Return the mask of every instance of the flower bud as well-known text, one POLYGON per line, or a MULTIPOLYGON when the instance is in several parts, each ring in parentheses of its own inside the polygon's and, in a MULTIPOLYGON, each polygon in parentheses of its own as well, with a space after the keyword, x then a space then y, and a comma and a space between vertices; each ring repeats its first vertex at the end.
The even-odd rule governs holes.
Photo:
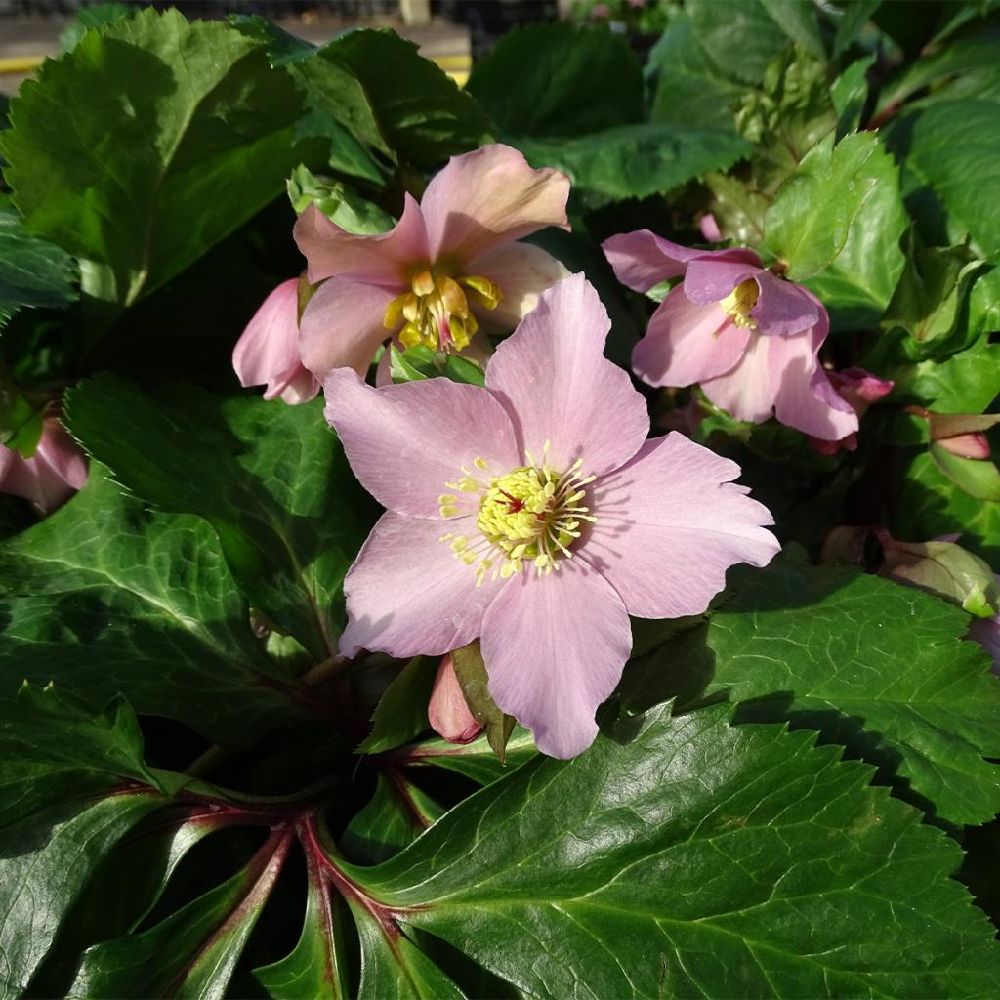
POLYGON ((49 514, 64 503, 74 492, 83 486, 87 478, 87 465, 82 451, 62 427, 57 416, 47 416, 44 421, 42 433, 34 454, 28 458, 23 458, 18 451, 0 445, 0 492, 20 496, 30 501, 41 515, 49 514))
MULTIPOLYGON (((852 406, 860 420, 870 405, 889 394, 894 387, 894 381, 881 379, 862 368, 854 367, 839 372, 835 371, 826 372, 831 384, 838 394, 852 406)), ((850 451, 855 450, 857 445, 856 434, 852 433, 841 439, 834 441, 810 438, 810 443, 816 452, 826 455, 835 455, 842 449, 850 451)))
POLYGON ((448 653, 441 659, 428 707, 428 715, 431 726, 442 738, 453 743, 467 743, 476 738, 482 729, 468 707, 455 671, 452 655, 448 653))

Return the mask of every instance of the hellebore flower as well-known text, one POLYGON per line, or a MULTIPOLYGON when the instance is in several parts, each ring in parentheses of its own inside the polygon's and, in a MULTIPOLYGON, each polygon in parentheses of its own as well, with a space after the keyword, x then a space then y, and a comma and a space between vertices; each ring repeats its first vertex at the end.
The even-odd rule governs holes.
POLYGON ((431 727, 443 738, 449 742, 464 744, 476 738, 482 728, 469 708, 456 674, 452 656, 449 652, 440 661, 428 708, 428 716, 431 727))
POLYGON ((291 278, 275 287, 246 326, 233 351, 232 364, 242 386, 267 385, 264 399, 271 399, 277 396, 289 404, 301 403, 313 398, 319 390, 319 381, 303 366, 299 345, 298 300, 298 278, 291 278))
POLYGON ((465 349, 480 327, 507 332, 535 305, 539 293, 568 273, 557 260, 541 249, 515 241, 548 225, 568 228, 565 209, 570 184, 564 175, 552 169, 532 170, 520 152, 504 145, 491 145, 451 159, 428 186, 419 204, 407 193, 402 218, 389 233, 364 237, 344 232, 312 205, 301 215, 294 229, 295 240, 307 259, 309 281, 322 283, 301 316, 301 351, 305 366, 321 377, 334 368, 349 367, 363 375, 381 343, 391 336, 404 348, 422 344, 436 350, 456 352, 465 349))
POLYGON ((603 350, 610 323, 594 288, 576 274, 542 294, 538 306, 498 348, 487 367, 485 389, 437 378, 373 390, 348 369, 333 371, 325 381, 327 419, 337 429, 355 476, 389 510, 377 523, 344 581, 349 619, 340 650, 349 657, 362 647, 400 655, 444 653, 479 638, 490 692, 499 708, 533 730, 539 749, 564 759, 582 752, 596 736, 595 710, 616 686, 632 647, 629 614, 652 619, 700 613, 724 586, 726 569, 735 562, 766 565, 780 547, 766 526, 771 515, 733 481, 739 466, 676 433, 646 441, 649 422, 644 401, 625 372, 604 358, 603 350))
POLYGON ((64 503, 71 495, 85 484, 87 477, 87 465, 83 452, 62 427, 56 415, 44 418, 43 430, 35 452, 30 458, 23 458, 16 450, 0 445, 0 493, 12 494, 29 500, 41 515, 49 514, 64 503))
POLYGON ((632 363, 637 375, 651 386, 683 387, 698 383, 708 398, 738 419, 758 423, 767 420, 773 411, 779 422, 822 440, 839 440, 858 430, 855 410, 834 391, 816 356, 830 329, 827 313, 812 293, 765 270, 757 254, 743 248, 709 251, 686 248, 642 230, 610 237, 602 246, 620 281, 642 293, 665 279, 684 276, 683 282, 671 290, 651 317, 646 333, 633 352, 632 363))
MULTIPOLYGON (((831 383, 839 395, 851 405, 860 421, 871 404, 883 398, 891 392, 895 384, 893 380, 883 380, 864 369, 859 367, 853 367, 839 371, 831 371, 827 373, 831 383)), ((822 454, 833 455, 842 449, 853 451, 857 446, 856 434, 852 434, 840 440, 834 441, 812 438, 811 443, 815 450, 822 454)))

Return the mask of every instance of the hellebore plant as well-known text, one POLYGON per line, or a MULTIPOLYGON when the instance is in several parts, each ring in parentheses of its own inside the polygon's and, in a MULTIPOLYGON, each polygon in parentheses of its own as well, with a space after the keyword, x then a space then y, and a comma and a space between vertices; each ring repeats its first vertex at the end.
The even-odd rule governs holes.
POLYGON ((778 550, 768 511, 734 483, 739 467, 678 434, 646 441, 649 425, 645 403, 624 372, 602 356, 610 323, 595 290, 578 274, 550 289, 488 363, 485 389, 436 379, 373 390, 348 369, 333 370, 325 379, 326 417, 337 430, 356 477, 388 510, 373 530, 345 580, 349 623, 341 638, 340 653, 352 657, 361 647, 402 656, 444 653, 479 638, 492 696, 499 707, 533 731, 538 748, 551 756, 569 758, 587 748, 597 734, 594 711, 616 686, 631 649, 630 615, 656 619, 701 613, 725 584, 726 569, 739 561, 763 567, 778 550))
POLYGON ((698 383, 708 398, 740 420, 761 423, 773 414, 782 423, 818 439, 832 441, 844 439, 857 430, 858 421, 853 407, 835 391, 816 356, 830 329, 827 312, 811 292, 766 270, 756 253, 746 248, 705 251, 680 246, 644 230, 609 237, 602 246, 620 281, 643 293, 663 280, 683 276, 683 281, 670 291, 651 318, 645 335, 636 347, 631 361, 638 376, 652 386, 684 387, 698 383))
POLYGON ((298 220, 293 235, 307 260, 309 281, 321 283, 301 319, 301 358, 307 368, 321 377, 334 368, 349 367, 363 375, 380 345, 389 337, 405 349, 419 344, 448 353, 468 349, 480 327, 507 333, 535 304, 539 293, 568 273, 558 261, 541 249, 515 241, 549 225, 568 229, 565 206, 569 190, 568 178, 554 169, 533 170, 515 148, 492 144, 451 159, 428 186, 419 204, 407 193, 402 216, 391 232, 370 237, 344 232, 311 204, 298 220))

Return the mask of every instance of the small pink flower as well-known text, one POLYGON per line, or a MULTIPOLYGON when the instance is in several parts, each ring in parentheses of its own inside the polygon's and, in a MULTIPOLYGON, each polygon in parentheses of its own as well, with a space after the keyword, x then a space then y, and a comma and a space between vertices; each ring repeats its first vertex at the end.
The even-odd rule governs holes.
POLYGON ((685 248, 643 230, 612 237, 603 244, 608 259, 622 283, 643 293, 665 279, 684 276, 683 282, 671 290, 652 316, 645 335, 634 350, 632 361, 636 374, 650 385, 682 387, 698 383, 711 401, 739 419, 760 424, 773 413, 780 422, 819 439, 838 440, 856 431, 858 424, 853 408, 834 391, 816 356, 829 331, 829 319, 821 304, 807 289, 781 279, 764 269, 756 254, 745 248, 710 251, 685 248))
POLYGON ((576 274, 541 295, 539 305, 498 348, 487 367, 485 389, 437 378, 373 390, 348 369, 331 371, 324 385, 327 419, 336 428, 357 479, 389 510, 376 525, 344 581, 349 620, 340 648, 349 657, 362 647, 401 656, 442 654, 479 638, 492 696, 499 708, 533 730, 540 750, 565 759, 582 752, 596 736, 595 710, 617 685, 631 649, 629 614, 653 619, 701 613, 725 584, 726 569, 738 561, 764 566, 778 550, 768 511, 733 481, 739 466, 676 433, 646 441, 649 422, 643 399, 624 372, 602 355, 610 323, 594 288, 576 274))
POLYGON ((77 444, 65 431, 56 416, 47 416, 44 421, 42 434, 35 452, 30 458, 23 458, 17 451, 0 445, 0 492, 20 496, 30 501, 41 515, 49 514, 64 503, 71 495, 85 484, 87 477, 87 464, 83 453, 77 444))
MULTIPOLYGON (((854 367, 839 371, 831 371, 827 373, 831 383, 839 395, 851 405, 860 421, 871 404, 883 398, 891 392, 895 384, 893 380, 883 380, 862 368, 854 367)), ((811 438, 810 442, 815 450, 822 454, 833 455, 842 449, 853 451, 857 446, 857 435, 853 433, 840 440, 834 441, 811 438)))
POLYGON ((247 325, 233 351, 232 364, 242 386, 266 385, 265 400, 277 397, 290 404, 301 403, 313 398, 319 390, 319 381, 302 365, 299 344, 298 303, 298 278, 291 278, 275 287, 247 325))
POLYGON ((428 715, 431 726, 441 737, 450 742, 462 744, 469 742, 477 737, 482 728, 468 707, 467 703, 457 677, 452 656, 449 652, 440 661, 428 708, 428 715))
POLYGON ((712 213, 707 213, 699 218, 698 223, 700 231, 705 240, 709 242, 720 242, 724 239, 717 221, 712 213))
POLYGON ((304 365, 321 377, 334 368, 349 367, 363 375, 379 346, 391 335, 403 348, 420 344, 446 351, 464 350, 480 328, 507 332, 536 304, 539 293, 568 273, 557 260, 541 249, 515 241, 548 225, 568 228, 565 209, 570 184, 564 175, 552 169, 533 170, 516 149, 494 144, 451 159, 428 186, 419 204, 407 193, 403 214, 395 228, 384 235, 362 236, 346 233, 311 205, 299 218, 293 234, 307 260, 309 281, 322 282, 303 314, 301 348, 304 365))

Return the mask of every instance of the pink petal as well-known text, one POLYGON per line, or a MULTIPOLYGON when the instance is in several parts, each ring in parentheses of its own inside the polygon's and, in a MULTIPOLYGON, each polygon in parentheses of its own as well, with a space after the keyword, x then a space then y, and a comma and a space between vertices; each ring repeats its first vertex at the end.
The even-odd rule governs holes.
POLYGON ((804 288, 791 282, 783 280, 765 271, 761 271, 757 277, 760 293, 758 301, 751 313, 758 323, 758 328, 761 333, 775 335, 790 335, 812 329, 820 320, 820 314, 826 312, 818 301, 804 288))
POLYGON ((727 569, 736 562, 765 566, 781 548, 772 533, 762 526, 774 523, 767 509, 747 496, 745 488, 730 482, 740 474, 739 466, 675 432, 665 437, 647 441, 628 465, 598 480, 592 487, 592 512, 598 518, 578 554, 596 567, 621 596, 630 614, 650 618, 670 618, 702 613, 714 596, 724 589, 727 569))
POLYGON ((319 390, 319 383, 303 365, 299 350, 298 307, 298 278, 291 278, 275 287, 246 326, 233 351, 232 364, 242 386, 266 385, 265 398, 270 399, 280 395, 288 403, 303 402, 314 397, 319 390))
POLYGON ((992 670, 994 674, 1000 675, 1000 615, 987 619, 975 618, 971 624, 966 638, 979 644, 994 660, 992 670))
POLYGON ((471 297, 480 325, 485 329, 509 333, 525 315, 536 307, 540 293, 570 274, 566 268, 550 254, 540 248, 528 244, 513 242, 499 247, 472 262, 468 268, 475 273, 488 278, 500 287, 502 298, 498 306, 492 311, 476 306, 475 297, 471 297))
POLYGON ((734 249, 705 253, 691 259, 687 267, 683 287, 690 301, 700 304, 716 303, 726 298, 738 284, 747 279, 756 277, 761 271, 759 259, 749 250, 734 249))
POLYGON ((502 145, 488 145, 468 153, 453 157, 428 185, 421 202, 433 260, 442 258, 460 269, 493 248, 549 226, 568 228, 565 206, 569 191, 569 179, 554 169, 533 170, 518 150, 502 145))
POLYGON ((293 236, 308 263, 309 282, 315 283, 324 278, 345 274, 360 280, 392 287, 406 283, 412 271, 430 263, 432 259, 429 248, 424 220, 420 207, 410 195, 405 194, 403 214, 396 226, 384 235, 356 235, 343 230, 324 216, 313 204, 307 207, 294 225, 293 236))
POLYGON ((690 302, 682 285, 670 292, 651 317, 645 335, 632 352, 632 365, 637 375, 649 385, 683 387, 724 374, 737 364, 747 347, 751 332, 748 328, 735 326, 717 304, 701 305, 690 302))
POLYGON ((389 652, 392 656, 438 655, 467 644, 479 635, 484 612, 503 584, 486 578, 477 588, 475 569, 455 557, 447 541, 441 541, 442 522, 400 516, 389 512, 377 522, 343 582, 349 620, 339 644, 340 654, 353 657, 360 648, 389 652))
POLYGON ((775 339, 754 334, 749 339, 747 348, 737 365, 724 375, 701 381, 701 389, 714 404, 726 410, 736 419, 758 423, 764 422, 770 417, 774 403, 774 391, 772 387, 768 357, 768 341, 775 339))
POLYGON ((301 320, 300 347, 302 359, 306 367, 321 379, 330 371, 337 368, 351 368, 361 375, 365 374, 378 348, 392 333, 383 326, 386 308, 396 295, 395 291, 343 277, 335 277, 326 281, 319 287, 306 307, 301 320))
POLYGON ((454 743, 467 743, 476 737, 482 728, 469 708, 456 674, 452 656, 450 652, 441 658, 428 707, 428 716, 431 727, 444 739, 454 743))
POLYGON ((979 433, 967 433, 938 439, 937 443, 946 450, 960 457, 982 460, 990 457, 991 451, 989 442, 985 434, 979 433))
POLYGON ((479 494, 460 491, 446 484, 462 478, 464 466, 483 481, 521 466, 511 421, 501 404, 485 389, 438 378, 375 389, 365 385, 351 369, 343 368, 332 370, 325 380, 326 418, 337 430, 354 473, 363 486, 385 507, 400 514, 436 519, 438 535, 442 532, 439 496, 453 493, 458 510, 468 514, 478 509, 479 494), (476 468, 476 458, 484 460, 487 469, 476 468))
POLYGON ((481 647, 489 679, 489 689, 498 706, 533 731, 538 749, 551 756, 566 759, 581 753, 593 742, 598 730, 594 717, 597 707, 610 695, 620 678, 631 649, 631 628, 622 600, 602 576, 580 559, 562 560, 560 570, 538 577, 534 571, 524 571, 509 580, 485 613, 482 624, 481 647))
POLYGON ((602 248, 619 281, 631 288, 644 293, 661 281, 684 274, 688 262, 704 252, 673 243, 656 235, 649 230, 645 229, 627 233, 617 234, 604 241, 602 248))
POLYGON ((22 497, 30 501, 39 513, 48 514, 56 509, 85 484, 87 477, 87 463, 82 451, 76 443, 65 431, 56 417, 45 418, 42 434, 34 454, 27 460, 15 451, 0 445, 0 492, 22 497))
POLYGON ((707 213, 699 218, 698 222, 699 230, 706 241, 711 242, 721 242, 724 238, 713 213, 707 213))
POLYGON ((486 370, 486 387, 502 401, 512 419, 522 450, 530 451, 536 461, 541 461, 546 442, 551 442, 547 462, 553 469, 564 470, 579 458, 585 475, 597 475, 622 464, 637 451, 650 428, 645 403, 624 371, 604 358, 603 350, 610 323, 600 299, 582 273, 568 277, 541 295, 538 307, 523 320, 514 334, 498 347, 486 370))
POLYGON ((813 331, 789 336, 776 336, 765 338, 769 344, 769 359, 774 396, 775 414, 778 421, 813 437, 825 440, 840 440, 858 431, 858 418, 853 407, 836 392, 817 360, 816 355, 828 329, 824 314, 813 331))

